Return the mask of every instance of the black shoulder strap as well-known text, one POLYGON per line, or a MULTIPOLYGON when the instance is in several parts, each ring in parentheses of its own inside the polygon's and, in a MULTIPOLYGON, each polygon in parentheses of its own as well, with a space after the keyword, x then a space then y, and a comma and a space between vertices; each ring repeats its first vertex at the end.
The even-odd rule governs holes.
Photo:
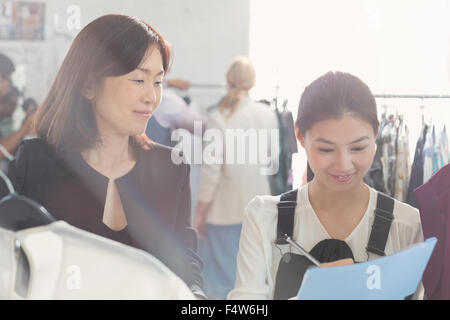
POLYGON ((292 237, 294 224, 294 218, 295 210, 297 203, 296 201, 297 197, 298 189, 297 189, 281 194, 280 201, 277 205, 278 210, 277 229, 277 238, 275 242, 277 244, 288 244, 285 240, 285 235, 292 237))
POLYGON ((385 252, 384 252, 390 229, 392 222, 394 218, 393 212, 395 200, 394 199, 378 191, 377 202, 377 206, 375 210, 375 217, 370 236, 368 245, 366 249, 369 252, 371 252, 381 256, 385 256, 385 252))

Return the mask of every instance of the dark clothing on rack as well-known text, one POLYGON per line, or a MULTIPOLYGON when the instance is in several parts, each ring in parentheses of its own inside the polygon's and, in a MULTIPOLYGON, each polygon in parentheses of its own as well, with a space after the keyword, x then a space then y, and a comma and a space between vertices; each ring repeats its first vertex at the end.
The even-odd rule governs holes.
POLYGON ((386 191, 384 186, 383 175, 383 165, 381 160, 382 156, 382 147, 383 141, 380 133, 376 140, 377 148, 375 156, 371 167, 368 172, 364 178, 364 182, 373 188, 380 192, 385 193, 386 191))
POLYGON ((450 299, 450 163, 441 169, 435 174, 423 185, 418 188, 414 191, 420 211, 424 235, 425 238, 436 237, 438 241, 425 271, 423 278, 423 283, 426 295, 430 299, 450 299))
POLYGON ((416 145, 415 154, 411 171, 410 180, 407 198, 406 202, 412 206, 418 208, 415 196, 413 191, 424 183, 424 157, 423 150, 424 152, 425 137, 429 126, 425 126, 422 134, 419 138, 416 145))
MULTIPOLYGON (((200 275, 202 263, 197 254, 197 239, 195 231, 191 227, 190 206, 189 165, 184 164, 176 165, 170 160, 173 149, 156 144, 149 150, 137 149, 136 164, 130 172, 115 180, 127 221, 127 227, 121 231, 113 231, 102 222, 109 179, 88 165, 79 152, 62 151, 57 154, 53 147, 39 138, 22 142, 17 153, 16 159, 10 163, 8 173, 17 192, 34 200, 41 204, 57 219, 63 220, 76 227, 96 234, 146 251, 160 260, 186 282, 194 294, 202 295, 202 279, 200 275)), ((9 193, 4 183, 0 181, 0 198, 9 193)))

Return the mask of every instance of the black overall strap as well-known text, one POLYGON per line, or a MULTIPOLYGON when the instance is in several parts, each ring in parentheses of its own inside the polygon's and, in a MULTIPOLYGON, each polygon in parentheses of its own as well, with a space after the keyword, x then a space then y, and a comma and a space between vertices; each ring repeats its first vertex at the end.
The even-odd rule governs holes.
POLYGON ((374 253, 380 256, 386 256, 385 252, 384 252, 388 237, 391 225, 394 218, 393 212, 395 200, 394 199, 382 193, 378 192, 377 201, 377 206, 375 210, 375 217, 370 236, 368 245, 366 249, 369 252, 374 253))
POLYGON ((298 189, 294 189, 281 195, 280 200, 277 205, 278 210, 277 229, 277 238, 275 242, 277 244, 288 244, 285 240, 285 235, 292 237, 294 225, 294 218, 295 212, 298 189))

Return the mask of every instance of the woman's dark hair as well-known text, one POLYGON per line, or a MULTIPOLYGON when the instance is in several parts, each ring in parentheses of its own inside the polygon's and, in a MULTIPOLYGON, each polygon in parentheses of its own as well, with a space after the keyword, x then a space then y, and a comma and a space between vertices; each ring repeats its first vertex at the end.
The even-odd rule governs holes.
MULTIPOLYGON (((295 125, 303 136, 316 123, 322 121, 332 119, 339 119, 346 115, 350 115, 368 122, 372 127, 376 137, 379 125, 376 102, 374 97, 368 86, 360 79, 350 74, 341 72, 329 72, 313 81, 310 85, 306 87, 301 97, 298 109, 298 115, 295 125)), ((308 181, 312 180, 313 175, 308 163, 308 181)))
POLYGON ((376 102, 374 97, 368 86, 360 79, 350 74, 341 72, 329 72, 313 81, 310 85, 306 87, 301 97, 298 109, 298 114, 296 122, 297 127, 303 135, 317 122, 332 119, 338 119, 348 114, 359 118, 368 122, 373 128, 375 136, 378 130, 379 125, 376 102))
POLYGON ((11 59, 4 55, 5 54, 0 53, 0 75, 5 79, 11 75, 15 70, 15 68, 14 64, 11 59))
MULTIPOLYGON (((83 94, 88 83, 100 83, 104 77, 120 76, 135 70, 142 62, 149 49, 156 48, 161 52, 164 70, 167 74, 169 67, 171 55, 167 41, 152 27, 143 21, 124 15, 105 15, 88 24, 78 35, 74 41, 59 71, 43 104, 38 109, 35 119, 35 127, 37 135, 58 149, 63 147, 78 151, 93 147, 99 140, 93 108, 90 101, 83 94)), ((143 134, 133 138, 145 147, 144 143, 151 144, 150 140, 143 134)))
POLYGON ((22 109, 26 112, 28 111, 30 107, 34 106, 36 108, 38 105, 37 101, 33 98, 26 98, 22 105, 22 109))
POLYGON ((17 98, 21 96, 21 92, 15 86, 11 86, 9 91, 2 97, 1 102, 6 103, 11 102, 11 99, 17 98))

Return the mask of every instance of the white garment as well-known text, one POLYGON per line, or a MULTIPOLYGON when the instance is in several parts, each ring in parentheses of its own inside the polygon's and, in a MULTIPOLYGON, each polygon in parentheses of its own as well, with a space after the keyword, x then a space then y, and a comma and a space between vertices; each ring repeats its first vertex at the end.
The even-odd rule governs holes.
POLYGON ((411 169, 411 167, 409 160, 409 143, 408 139, 409 133, 408 127, 405 125, 401 125, 398 134, 399 135, 397 145, 396 169, 395 186, 395 192, 394 197, 401 201, 406 201, 411 169))
POLYGON ((424 166, 423 183, 425 183, 430 179, 433 174, 433 160, 434 144, 435 144, 432 133, 434 129, 430 126, 428 129, 425 140, 423 155, 424 153, 424 166))
POLYGON ((16 232, 0 228, 0 299, 168 299, 195 299, 185 283, 157 259, 144 251, 104 238, 74 227, 63 221, 58 221, 49 225, 16 232), (15 290, 16 274, 24 269, 21 263, 19 266, 15 248, 15 243, 19 243, 29 261, 30 273, 28 290, 25 296, 21 296, 15 290))
MULTIPOLYGON (((280 196, 259 196, 252 200, 247 207, 241 235, 239 251, 237 261, 237 273, 235 287, 228 295, 228 299, 273 299, 276 274, 279 262, 283 254, 289 251, 289 245, 275 245, 277 220, 278 213, 276 204, 280 201, 280 196)), ((423 236, 420 218, 418 210, 406 204, 396 200, 394 207, 394 218, 387 241, 385 251, 388 256, 414 243, 423 242, 423 236)), ((305 250, 310 251, 316 244, 322 240, 331 238, 316 215, 309 201, 307 184, 298 191, 294 222, 293 239, 299 243, 305 250)), ((366 249, 373 222, 377 199, 377 191, 369 187, 370 191, 370 197, 368 207, 361 221, 345 241, 352 250, 355 260, 360 262, 368 260, 366 249)), ((369 260, 380 258, 374 254, 369 254, 369 260)), ((423 287, 421 287, 419 296, 423 297, 423 287)))
POLYGON ((278 136, 272 141, 271 137, 272 131, 278 132, 278 123, 275 112, 265 105, 253 101, 248 97, 244 97, 233 114, 227 119, 218 109, 211 112, 208 121, 208 128, 203 140, 211 139, 212 142, 204 147, 204 157, 200 177, 198 200, 207 203, 211 203, 207 216, 207 223, 219 225, 229 225, 242 223, 246 205, 256 195, 271 194, 267 172, 268 167, 278 169, 279 142, 278 136), (205 159, 205 154, 217 155, 217 159, 223 163, 207 163, 209 159, 205 159), (218 142, 217 154, 210 151, 213 144, 218 142), (246 146, 240 149, 238 142, 242 138, 246 146), (234 138, 234 149, 229 138, 233 138, 234 133, 238 138, 234 138), (240 156, 245 156, 244 161, 238 162, 240 156), (261 163, 266 160, 270 161, 269 165, 261 163), (265 137, 267 143, 259 143, 265 137), (219 136, 209 136, 215 132, 219 136), (246 133, 253 138, 245 138, 246 133))
POLYGON ((444 127, 439 135, 438 141, 436 145, 436 151, 438 155, 437 166, 438 170, 439 169, 443 167, 447 164, 449 163, 450 153, 449 148, 448 137, 446 132, 446 128, 444 125, 444 127))

